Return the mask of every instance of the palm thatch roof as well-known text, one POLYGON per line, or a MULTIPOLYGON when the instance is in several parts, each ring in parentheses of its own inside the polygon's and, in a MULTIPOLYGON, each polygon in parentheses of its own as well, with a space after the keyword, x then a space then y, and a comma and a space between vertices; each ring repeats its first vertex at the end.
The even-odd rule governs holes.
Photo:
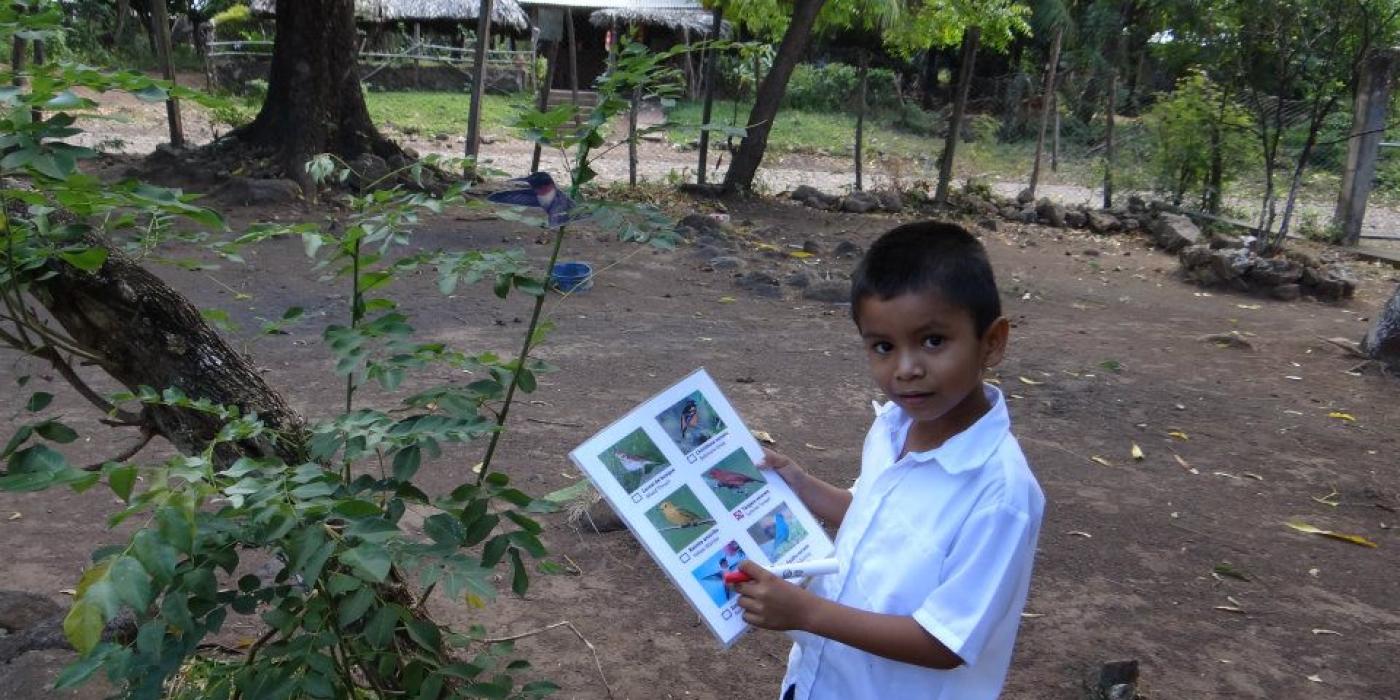
MULTIPOLYGON (((358 19, 368 22, 417 21, 475 21, 478 16, 480 5, 479 0, 355 0, 355 12, 358 19)), ((529 26, 527 15, 516 0, 494 0, 491 15, 492 24, 499 27, 506 27, 518 31, 526 31, 529 26)), ((253 0, 250 7, 255 13, 274 14, 277 0, 253 0)), ((291 3, 297 0, 283 0, 291 3)))
MULTIPOLYGON (((685 8, 665 7, 653 8, 635 6, 631 7, 617 7, 597 10, 590 15, 590 22, 597 27, 609 27, 615 22, 623 26, 633 24, 663 26, 675 31, 685 30, 698 36, 708 36, 713 26, 713 15, 710 11, 699 8, 685 8)), ((721 22, 721 36, 727 36, 730 32, 729 22, 721 22)))

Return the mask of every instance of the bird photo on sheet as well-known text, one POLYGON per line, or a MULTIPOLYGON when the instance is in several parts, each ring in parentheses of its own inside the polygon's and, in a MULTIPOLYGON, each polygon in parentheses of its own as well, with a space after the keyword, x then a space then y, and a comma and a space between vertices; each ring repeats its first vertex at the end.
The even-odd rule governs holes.
POLYGON ((600 460, 628 494, 633 493, 652 478, 665 470, 668 464, 660 449, 642 429, 639 428, 623 438, 599 455, 600 460))
POLYGON ((689 486, 683 486, 667 496, 656 506, 646 512, 646 517, 662 536, 675 552, 679 552, 708 531, 715 524, 715 520, 704 507, 689 486))
POLYGON ((719 462, 716 466, 702 474, 702 479, 717 496, 726 509, 732 510, 766 485, 766 481, 743 448, 739 448, 719 462))
POLYGON ((771 563, 775 563, 795 545, 805 539, 807 534, 801 523, 793 514, 789 506, 783 503, 762 517, 747 530, 752 536, 771 563))
POLYGON ((716 553, 694 569, 692 573, 716 605, 721 607, 738 595, 733 585, 724 582, 723 575, 728 572, 737 571, 740 563, 748 557, 736 541, 730 541, 716 553))
POLYGON ((666 433, 683 453, 689 453, 724 431, 726 426, 700 391, 695 391, 657 416, 657 420, 666 433))

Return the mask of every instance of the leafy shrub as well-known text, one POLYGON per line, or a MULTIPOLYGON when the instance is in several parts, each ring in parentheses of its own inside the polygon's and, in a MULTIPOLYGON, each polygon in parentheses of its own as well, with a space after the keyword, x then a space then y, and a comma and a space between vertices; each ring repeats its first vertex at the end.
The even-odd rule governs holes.
POLYGON ((894 122, 897 127, 915 134, 925 136, 936 136, 944 132, 946 125, 946 118, 942 113, 925 110, 915 102, 909 102, 898 105, 897 114, 894 122))
POLYGON ((1151 165, 1154 185, 1160 191, 1170 194, 1174 202, 1180 203, 1187 193, 1206 185, 1211 166, 1213 148, 1217 140, 1223 167, 1222 186, 1235 179, 1249 159, 1253 144, 1246 132, 1252 122, 1247 112, 1227 98, 1203 73, 1194 72, 1180 80, 1172 93, 1161 98, 1143 117, 1152 146, 1151 165))
POLYGON ((260 24, 248 6, 244 4, 235 4, 225 10, 214 15, 211 19, 214 28, 215 40, 230 41, 249 39, 260 39, 264 37, 260 24))
MULTIPOLYGON (((790 78, 784 99, 784 107, 817 111, 843 111, 854 112, 858 109, 859 71, 857 67, 841 63, 829 63, 822 66, 799 64, 790 78)), ((871 68, 868 73, 867 104, 870 109, 877 111, 895 109, 900 103, 896 74, 889 69, 871 68)))
POLYGON ((992 115, 986 114, 976 114, 967 119, 966 129, 972 142, 981 143, 995 143, 998 139, 1002 129, 1001 121, 992 115))

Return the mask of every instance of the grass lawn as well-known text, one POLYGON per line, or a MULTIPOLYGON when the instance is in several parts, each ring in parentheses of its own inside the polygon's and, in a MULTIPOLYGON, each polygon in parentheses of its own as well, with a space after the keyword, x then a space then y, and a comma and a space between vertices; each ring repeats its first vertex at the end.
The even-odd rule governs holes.
MULTIPOLYGON (((850 155, 853 151, 856 118, 854 114, 817 112, 785 108, 779 112, 769 138, 769 149, 781 152, 797 152, 836 155, 850 155)), ((941 146, 939 139, 921 136, 898 130, 867 117, 865 133, 867 153, 896 153, 912 157, 936 155, 941 146)), ((698 137, 703 105, 699 102, 682 101, 667 112, 672 126, 667 129, 668 138, 673 142, 684 143, 698 137)), ((713 106, 712 123, 728 125, 734 113, 734 100, 717 100, 713 106)), ((737 122, 742 124, 750 112, 751 104, 745 101, 739 104, 737 122)), ((711 137, 723 139, 722 133, 711 137)))
MULTIPOLYGON (((376 125, 391 128, 406 135, 421 135, 432 137, 441 134, 454 136, 466 134, 470 100, 470 95, 466 93, 438 92, 367 92, 365 96, 370 114, 376 125)), ((532 102, 532 96, 523 93, 511 95, 484 95, 482 103, 483 110, 482 131, 500 133, 510 129, 509 125, 520 111, 532 102)))

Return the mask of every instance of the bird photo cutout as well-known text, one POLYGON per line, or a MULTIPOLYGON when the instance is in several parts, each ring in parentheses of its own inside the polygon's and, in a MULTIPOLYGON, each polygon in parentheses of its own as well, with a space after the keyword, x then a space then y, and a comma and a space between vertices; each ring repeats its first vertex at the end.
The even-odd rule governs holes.
POLYGON ((657 420, 670 438, 683 453, 690 453, 724 431, 726 427, 710 403, 700 391, 695 391, 657 416, 657 420))
POLYGON ((766 485, 766 481, 744 449, 740 448, 736 450, 702 475, 704 481, 719 499, 726 509, 733 510, 766 485))
POLYGON ((655 507, 647 511, 646 516, 674 552, 679 552, 708 531, 715 521, 689 486, 683 486, 667 496, 655 507))
POLYGON ((629 495, 667 468, 668 464, 660 449, 641 428, 630 433, 599 455, 599 459, 629 495))
POLYGON ((712 601, 718 606, 723 606, 738 594, 733 585, 724 582, 724 574, 737 571, 740 563, 747 559, 747 555, 736 541, 731 541, 693 570, 693 574, 712 601))
POLYGON ((806 532, 801 523, 794 515, 789 506, 784 503, 759 519, 748 531, 771 562, 776 562, 796 544, 806 538, 806 532))

